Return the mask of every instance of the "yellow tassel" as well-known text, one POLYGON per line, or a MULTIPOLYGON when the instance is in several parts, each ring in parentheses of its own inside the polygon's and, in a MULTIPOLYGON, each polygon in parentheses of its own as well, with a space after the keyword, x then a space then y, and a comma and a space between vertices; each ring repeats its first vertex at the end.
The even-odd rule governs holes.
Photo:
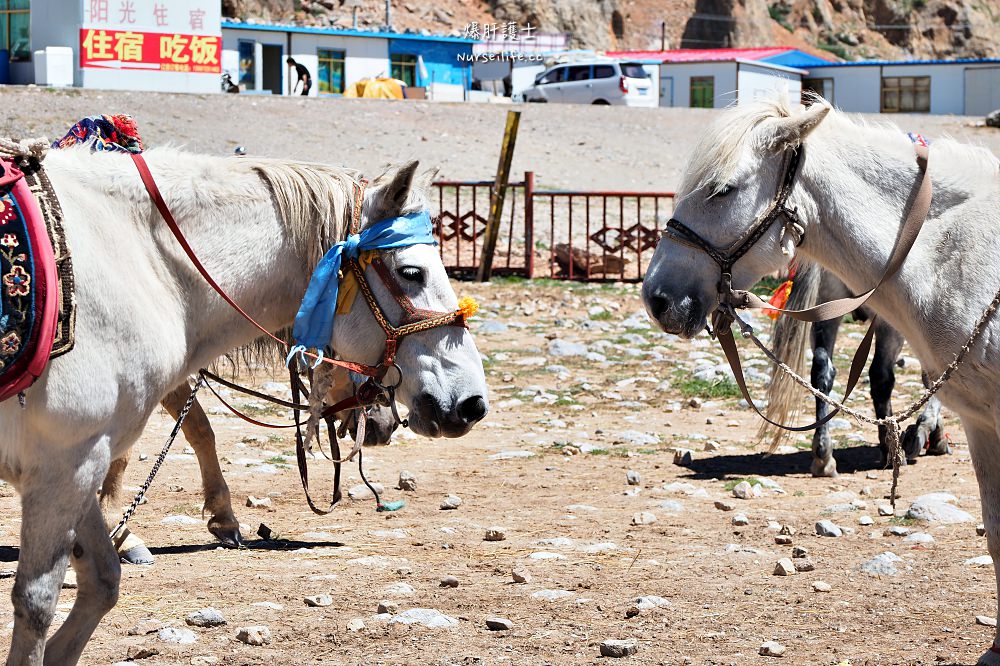
POLYGON ((477 301, 473 297, 465 296, 460 299, 458 305, 458 310, 466 320, 471 319, 479 311, 480 307, 477 301))

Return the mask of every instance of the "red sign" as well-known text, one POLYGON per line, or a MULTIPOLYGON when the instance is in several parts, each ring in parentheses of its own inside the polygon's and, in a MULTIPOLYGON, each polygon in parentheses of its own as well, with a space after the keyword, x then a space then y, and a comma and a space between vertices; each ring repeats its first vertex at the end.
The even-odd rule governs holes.
POLYGON ((126 30, 81 29, 80 67, 112 69, 133 69, 201 73, 219 73, 221 69, 221 36, 138 32, 126 30))

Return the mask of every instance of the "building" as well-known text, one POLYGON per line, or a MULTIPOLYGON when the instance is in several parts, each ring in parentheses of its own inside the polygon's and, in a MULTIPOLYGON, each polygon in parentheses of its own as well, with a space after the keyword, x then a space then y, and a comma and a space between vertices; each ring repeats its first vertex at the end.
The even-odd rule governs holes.
POLYGON ((683 49, 660 51, 627 51, 609 52, 607 56, 644 63, 647 70, 655 70, 654 79, 659 81, 659 106, 664 107, 687 107, 718 108, 771 95, 776 91, 787 92, 790 103, 799 104, 803 77, 809 73, 800 63, 828 63, 824 59, 793 49, 781 47, 738 49, 683 49), (797 63, 792 67, 789 62, 797 63))
POLYGON ((222 66, 245 91, 289 94, 296 83, 284 61, 289 55, 308 69, 316 82, 309 95, 341 94, 350 85, 362 79, 388 76, 403 81, 407 86, 425 89, 432 98, 462 100, 471 83, 469 71, 474 40, 456 37, 428 36, 416 34, 222 22, 223 47, 222 66))

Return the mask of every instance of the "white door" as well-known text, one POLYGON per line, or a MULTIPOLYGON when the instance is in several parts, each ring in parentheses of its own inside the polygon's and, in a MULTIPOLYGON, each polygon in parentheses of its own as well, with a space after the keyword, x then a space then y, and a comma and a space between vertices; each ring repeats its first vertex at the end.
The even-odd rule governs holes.
POLYGON ((674 81, 673 77, 666 77, 660 76, 659 106, 664 107, 674 107, 674 102, 673 96, 674 88, 674 81))
POLYGON ((984 116, 991 112, 1000 108, 1000 67, 991 67, 987 68, 965 68, 965 96, 964 111, 965 115, 984 116))

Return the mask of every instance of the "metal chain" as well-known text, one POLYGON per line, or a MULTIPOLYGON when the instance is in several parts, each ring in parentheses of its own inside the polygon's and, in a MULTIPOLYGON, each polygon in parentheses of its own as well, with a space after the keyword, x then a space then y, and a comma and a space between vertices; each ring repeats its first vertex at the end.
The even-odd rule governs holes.
POLYGON ((900 436, 901 429, 900 423, 908 419, 920 409, 939 391, 961 364, 985 329, 986 324, 1000 305, 1000 290, 998 290, 990 304, 986 308, 974 326, 970 335, 953 359, 937 379, 928 386, 920 397, 900 413, 881 418, 872 418, 825 394, 799 375, 764 345, 754 333, 752 326, 736 315, 735 311, 731 312, 739 326, 743 337, 748 338, 779 368, 794 381, 826 404, 841 410, 858 421, 887 428, 887 436, 893 468, 893 475, 890 499, 894 508, 902 455, 900 436))
POLYGON ((168 452, 191 408, 198 392, 205 383, 205 378, 199 375, 192 391, 179 414, 176 422, 161 451, 153 465, 148 477, 117 525, 111 532, 109 536, 113 540, 134 514, 152 483, 168 452))

